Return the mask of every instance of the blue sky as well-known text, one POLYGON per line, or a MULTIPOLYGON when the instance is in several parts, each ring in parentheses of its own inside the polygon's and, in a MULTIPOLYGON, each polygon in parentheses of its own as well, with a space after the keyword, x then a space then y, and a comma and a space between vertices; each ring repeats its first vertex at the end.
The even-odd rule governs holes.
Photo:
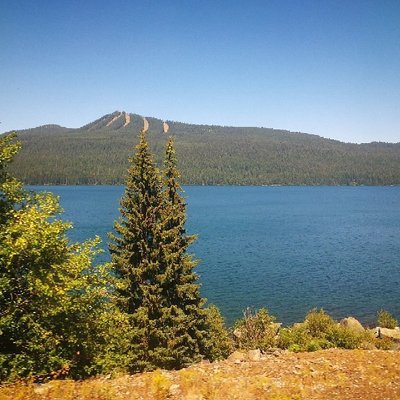
POLYGON ((161 1, 60 1, 1 0, 0 8, 0 132, 52 123, 70 127, 78 127, 114 110, 123 110, 144 115, 185 122, 240 126, 260 126, 302 131, 349 142, 400 141, 400 1, 379 0, 307 1, 205 1, 201 0, 161 1))

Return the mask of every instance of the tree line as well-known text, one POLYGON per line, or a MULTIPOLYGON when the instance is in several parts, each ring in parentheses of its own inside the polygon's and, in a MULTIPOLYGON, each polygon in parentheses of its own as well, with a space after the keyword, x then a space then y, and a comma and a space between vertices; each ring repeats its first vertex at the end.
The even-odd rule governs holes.
MULTIPOLYGON (((325 139, 318 136, 264 128, 240 128, 185 124, 168 121, 169 133, 174 136, 179 154, 178 166, 182 173, 182 184, 214 185, 400 185, 400 144, 375 143, 363 144, 354 144, 325 139)), ((132 121, 127 127, 107 126, 107 118, 102 118, 77 130, 49 126, 18 132, 19 137, 24 146, 12 167, 12 172, 27 184, 123 184, 125 180, 132 137, 143 125, 143 118, 132 114, 132 121)), ((163 163, 163 150, 166 140, 161 121, 153 118, 148 118, 150 125, 148 138, 158 166, 163 163)))

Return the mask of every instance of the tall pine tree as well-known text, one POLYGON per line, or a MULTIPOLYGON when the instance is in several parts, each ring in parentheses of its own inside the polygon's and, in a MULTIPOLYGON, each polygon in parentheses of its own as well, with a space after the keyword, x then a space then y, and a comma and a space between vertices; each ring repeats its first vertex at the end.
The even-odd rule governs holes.
POLYGON ((130 371, 136 371, 155 368, 157 361, 154 351, 163 344, 163 336, 157 323, 162 314, 161 307, 161 291, 159 275, 159 262, 161 251, 161 219, 163 202, 161 181, 149 150, 145 132, 141 130, 139 142, 135 149, 135 154, 130 160, 130 164, 125 191, 120 204, 121 219, 115 225, 116 234, 110 234, 112 241, 109 247, 112 258, 113 268, 119 283, 117 287, 120 309, 129 315, 132 330, 130 371))
POLYGON ((165 269, 163 287, 163 296, 165 297, 168 310, 166 314, 172 340, 169 347, 176 367, 181 367, 200 359, 200 354, 204 355, 207 339, 207 320, 204 305, 205 301, 200 294, 197 274, 193 270, 197 263, 187 251, 189 246, 196 240, 196 236, 186 234, 185 226, 186 220, 186 205, 184 200, 181 196, 181 188, 179 182, 180 175, 177 169, 177 162, 173 140, 171 136, 167 142, 164 166, 164 230, 163 234, 164 244, 164 255, 165 269))
POLYGON ((218 308, 213 305, 204 308, 205 299, 201 299, 197 275, 193 270, 197 263, 187 252, 188 246, 196 240, 196 235, 187 235, 185 230, 186 214, 186 204, 181 195, 182 190, 179 181, 180 175, 178 169, 173 137, 169 137, 166 149, 164 176, 165 196, 165 222, 166 228, 165 235, 166 259, 165 278, 166 296, 170 305, 170 324, 173 334, 177 338, 174 348, 175 362, 177 366, 183 366, 198 359, 200 354, 211 361, 223 359, 229 355, 233 348, 233 343, 225 326, 223 318, 218 308))
POLYGON ((130 317, 132 329, 131 370, 135 371, 162 368, 180 368, 200 359, 206 332, 206 317, 202 307, 204 300, 200 297, 197 277, 193 270, 195 263, 185 251, 195 237, 185 235, 185 205, 179 194, 178 173, 176 167, 175 153, 172 140, 168 142, 166 153, 164 186, 160 174, 153 161, 146 138, 146 134, 142 131, 134 156, 130 160, 126 189, 121 202, 121 220, 115 225, 116 235, 111 235, 113 242, 110 247, 115 272, 120 281, 118 289, 121 307, 130 317))

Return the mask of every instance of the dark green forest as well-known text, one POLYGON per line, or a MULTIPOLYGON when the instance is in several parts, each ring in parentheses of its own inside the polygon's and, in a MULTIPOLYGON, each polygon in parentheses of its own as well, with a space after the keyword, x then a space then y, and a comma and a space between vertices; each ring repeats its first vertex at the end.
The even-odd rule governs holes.
MULTIPOLYGON (((303 133, 266 128, 238 127, 227 127, 207 125, 196 125, 167 121, 169 128, 168 133, 175 137, 177 151, 183 184, 218 185, 223 184, 236 185, 400 185, 400 143, 385 143, 351 144, 303 133)), ((54 124, 16 132, 22 144, 22 150, 13 163, 11 172, 27 184, 122 184, 125 180, 129 156, 137 140, 137 134, 143 126, 144 120, 140 115, 114 112, 78 129, 67 129, 54 124), (127 114, 131 120, 125 127, 127 114)), ((163 128, 163 121, 153 118, 146 118, 149 124, 148 137, 159 164, 167 138, 163 128)))

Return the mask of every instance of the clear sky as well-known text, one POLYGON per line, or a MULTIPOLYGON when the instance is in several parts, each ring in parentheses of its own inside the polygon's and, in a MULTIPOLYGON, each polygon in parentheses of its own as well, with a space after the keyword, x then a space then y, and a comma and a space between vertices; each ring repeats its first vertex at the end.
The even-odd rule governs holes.
POLYGON ((380 0, 250 1, 186 0, 134 1, 48 0, 0 0, 0 132, 54 123, 69 127, 79 127, 105 114, 118 110, 184 122, 239 126, 261 126, 301 131, 350 142, 390 141, 400 143, 400 1, 380 0))

